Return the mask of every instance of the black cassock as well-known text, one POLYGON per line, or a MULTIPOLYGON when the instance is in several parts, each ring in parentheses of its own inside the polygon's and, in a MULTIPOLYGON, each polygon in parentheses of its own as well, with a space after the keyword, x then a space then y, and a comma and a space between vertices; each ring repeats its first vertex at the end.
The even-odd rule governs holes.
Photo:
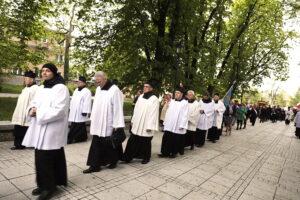
POLYGON ((82 142, 87 140, 87 133, 86 126, 85 122, 72 122, 70 128, 68 135, 68 143, 78 142, 82 142))
POLYGON ((207 139, 213 141, 219 140, 221 133, 220 135, 221 129, 216 129, 218 128, 214 126, 208 130, 208 134, 207 139))
POLYGON ((295 133, 295 134, 300 140, 300 128, 297 127, 295 133))
POLYGON ((16 125, 15 124, 13 133, 14 137, 14 146, 17 148, 22 149, 20 148, 24 148, 26 147, 22 145, 23 140, 25 135, 28 128, 29 127, 25 126, 16 125))
POLYGON ((123 160, 127 162, 129 162, 134 158, 140 159, 147 160, 149 161, 151 157, 151 141, 153 137, 145 137, 133 134, 131 134, 128 140, 125 151, 123 156, 123 160))
POLYGON ((185 135, 185 147, 186 147, 190 146, 192 150, 194 147, 195 141, 195 137, 196 131, 193 131, 187 130, 187 133, 185 135))
POLYGON ((65 157, 64 148, 62 147, 61 149, 53 150, 40 150, 36 149, 35 152, 35 157, 36 175, 36 179, 38 187, 43 189, 46 190, 54 190, 57 185, 62 185, 67 186, 67 174, 66 161, 65 157))
POLYGON ((205 144, 206 134, 207 130, 204 130, 196 129, 195 140, 195 145, 198 147, 200 147, 204 145, 205 144))
POLYGON ((104 166, 110 164, 114 165, 117 164, 118 160, 121 159, 123 152, 122 144, 119 145, 115 147, 112 144, 112 142, 110 136, 108 137, 101 137, 94 135, 93 136, 93 137, 89 152, 87 163, 88 166, 91 166, 96 168, 102 166, 104 166))
POLYGON ((165 156, 172 156, 170 155, 176 156, 178 153, 183 154, 184 154, 185 138, 185 134, 177 134, 172 132, 166 131, 165 131, 162 139, 161 152, 162 155, 165 156))

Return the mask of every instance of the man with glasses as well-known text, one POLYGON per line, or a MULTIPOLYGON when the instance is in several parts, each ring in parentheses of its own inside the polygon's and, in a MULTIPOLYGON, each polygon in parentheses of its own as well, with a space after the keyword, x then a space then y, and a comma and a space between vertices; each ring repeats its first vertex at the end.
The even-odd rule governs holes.
POLYGON ((151 141, 155 132, 158 131, 159 125, 158 116, 159 118, 159 103, 158 98, 154 95, 153 90, 155 86, 155 80, 149 80, 144 84, 143 93, 137 100, 134 110, 132 120, 131 118, 132 128, 131 130, 132 134, 128 140, 124 155, 123 160, 128 163, 134 158, 142 159, 142 164, 146 164, 150 161, 151 153, 151 141))

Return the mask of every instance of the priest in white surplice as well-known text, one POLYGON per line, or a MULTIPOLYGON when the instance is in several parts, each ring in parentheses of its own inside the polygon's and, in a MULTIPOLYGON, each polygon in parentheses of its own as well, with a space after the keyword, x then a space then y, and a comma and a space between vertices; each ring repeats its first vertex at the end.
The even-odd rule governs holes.
POLYGON ((188 128, 187 132, 185 136, 185 147, 190 146, 190 149, 193 150, 194 148, 195 141, 196 127, 200 113, 199 110, 199 104, 196 100, 194 91, 190 90, 187 93, 186 97, 188 101, 188 128))
POLYGON ((203 99, 199 101, 199 106, 200 114, 199 119, 197 125, 195 141, 196 146, 199 147, 203 146, 205 143, 206 137, 206 133, 208 129, 212 127, 213 120, 214 116, 214 103, 209 96, 209 94, 204 92, 203 99))
POLYGON ((184 154, 185 138, 186 131, 188 127, 188 103, 183 97, 184 89, 180 87, 175 90, 175 100, 171 100, 168 110, 167 110, 164 122, 164 134, 162 139, 161 150, 161 154, 159 154, 159 157, 166 157, 175 158, 179 152, 182 156, 184 154))
POLYGON ((125 126, 123 111, 123 104, 124 98, 122 93, 117 86, 112 83, 104 72, 100 71, 95 74, 96 83, 100 86, 97 87, 95 97, 91 114, 91 120, 90 133, 93 137, 88 156, 87 165, 91 167, 83 171, 83 173, 89 173, 101 171, 101 167, 109 164, 108 168, 112 169, 116 167, 118 161, 122 155, 122 146, 120 145, 116 147, 112 146, 111 136, 114 131, 118 132, 118 129, 123 129, 125 126))
POLYGON ((143 93, 144 94, 140 95, 135 105, 132 120, 131 118, 132 128, 131 130, 132 134, 128 140, 123 158, 124 161, 129 162, 134 158, 142 159, 142 164, 146 164, 149 162, 151 155, 151 141, 155 132, 157 132, 159 128, 159 102, 158 98, 154 95, 153 90, 155 86, 155 80, 150 80, 144 84, 143 93))
POLYGON ((38 87, 36 84, 35 80, 36 74, 31 71, 26 71, 24 77, 24 82, 26 87, 24 88, 18 98, 17 104, 15 109, 13 115, 11 123, 15 125, 14 128, 13 135, 14 133, 14 147, 11 147, 11 150, 22 149, 26 148, 22 144, 25 135, 28 128, 29 124, 26 119, 26 111, 29 104, 31 102, 35 95, 35 93, 38 87))
POLYGON ((74 91, 70 104, 69 122, 71 122, 71 124, 68 136, 68 144, 70 144, 74 142, 79 142, 86 141, 87 139, 87 134, 86 125, 85 123, 88 119, 88 115, 91 111, 91 94, 90 90, 86 87, 86 78, 82 76, 80 76, 78 82, 77 81, 78 88, 74 91))
POLYGON ((223 119, 223 115, 226 109, 224 103, 220 100, 219 99, 219 95, 220 94, 216 93, 213 100, 215 108, 214 115, 213 123, 212 127, 208 130, 208 134, 207 138, 214 143, 215 143, 217 139, 218 141, 221 134, 221 128, 223 119))
POLYGON ((43 65, 41 74, 44 81, 42 85, 37 89, 35 97, 28 108, 29 117, 28 118, 31 123, 25 136, 23 143, 24 146, 35 148, 35 163, 37 188, 32 191, 32 195, 40 195, 38 199, 49 199, 55 191, 57 185, 67 185, 67 172, 65 155, 64 151, 64 147, 67 143, 69 98, 69 90, 64 84, 63 78, 57 73, 57 69, 55 65, 51 63, 43 65))

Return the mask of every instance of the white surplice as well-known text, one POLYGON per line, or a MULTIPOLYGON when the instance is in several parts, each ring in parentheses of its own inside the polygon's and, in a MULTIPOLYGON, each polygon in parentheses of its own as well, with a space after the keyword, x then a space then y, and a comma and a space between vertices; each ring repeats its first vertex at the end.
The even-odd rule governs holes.
POLYGON ((171 101, 168 110, 167 110, 164 122, 164 131, 168 131, 174 133, 181 134, 185 134, 188 127, 188 102, 185 100, 178 101, 172 100, 171 101), (179 129, 182 128, 182 130, 179 129))
POLYGON ((33 147, 40 150, 50 150, 59 149, 67 144, 68 118, 69 103, 70 99, 68 88, 62 84, 57 84, 50 88, 46 88, 42 85, 37 89, 35 97, 27 110, 27 115, 31 107, 36 107, 37 109, 35 118, 28 115, 26 116, 31 123, 29 127, 24 139, 22 145, 29 147, 33 147))
POLYGON ((196 128, 198 120, 200 114, 199 109, 199 104, 196 100, 192 103, 188 103, 189 108, 188 109, 188 130, 191 131, 196 131, 196 128))
POLYGON ((218 100, 218 103, 216 103, 213 101, 214 103, 215 111, 214 113, 213 126, 217 127, 217 129, 221 129, 223 119, 223 115, 226 109, 225 105, 224 104, 221 100, 218 100))
POLYGON ((205 112, 202 114, 200 114, 199 119, 197 124, 197 128, 201 130, 207 130, 212 127, 214 117, 214 113, 215 109, 214 106, 214 102, 212 101, 209 103, 204 103, 201 99, 199 102, 199 110, 203 110, 205 112))
POLYGON ((155 131, 158 131, 159 127, 159 103, 158 98, 154 95, 153 95, 148 99, 143 98, 143 93, 138 99, 134 109, 132 120, 131 119, 132 124, 132 128, 131 130, 133 134, 145 137, 152 137, 155 131), (152 130, 148 132, 146 130, 152 130))
POLYGON ((13 114, 11 123, 16 125, 25 126, 29 126, 29 124, 26 119, 26 111, 31 101, 32 101, 39 86, 37 85, 32 85, 32 86, 24 88, 18 98, 17 104, 13 114))
POLYGON ((91 93, 89 89, 85 88, 84 88, 80 91, 79 92, 78 88, 74 91, 70 104, 69 122, 84 122, 88 120, 88 116, 83 116, 82 113, 87 113, 87 114, 91 112, 91 93))
POLYGON ((102 90, 99 86, 97 87, 95 97, 91 114, 91 118, 90 135, 96 135, 100 137, 106 137, 111 136, 112 132, 113 132, 113 128, 124 128, 125 126, 123 111, 123 106, 124 98, 122 93, 116 85, 112 85, 108 90, 102 90))

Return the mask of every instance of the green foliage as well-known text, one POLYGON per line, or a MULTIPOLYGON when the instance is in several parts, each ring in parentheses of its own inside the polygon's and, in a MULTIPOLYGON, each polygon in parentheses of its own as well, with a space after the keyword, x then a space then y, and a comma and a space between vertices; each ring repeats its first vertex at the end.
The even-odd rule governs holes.
POLYGON ((124 106, 123 108, 124 112, 124 116, 132 116, 133 112, 133 109, 132 104, 133 100, 131 99, 126 98, 124 101, 124 106))
POLYGON ((51 6, 51 2, 46 0, 39 0, 35 1, 27 0, 3 0, 0 4, 0 27, 1 25, 0 34, 0 72, 8 68, 27 68, 29 63, 32 63, 34 65, 38 64, 45 60, 45 52, 46 48, 39 44, 34 51, 28 45, 28 41, 35 40, 39 41, 43 38, 46 38, 47 33, 45 18, 49 13, 49 7, 51 6))
POLYGON ((235 1, 227 0, 208 1, 202 0, 163 0, 145 1, 127 0, 123 1, 117 0, 106 0, 102 1, 90 0, 81 4, 82 9, 79 13, 79 19, 83 21, 82 34, 76 41, 76 52, 75 59, 81 67, 93 66, 97 69, 108 72, 109 76, 118 79, 121 88, 131 88, 136 89, 141 86, 144 81, 150 78, 160 79, 159 91, 172 91, 175 86, 181 84, 185 87, 201 93, 207 90, 211 93, 216 92, 223 94, 234 84, 234 92, 243 93, 249 90, 251 85, 260 85, 264 77, 268 77, 274 74, 278 80, 286 80, 288 71, 287 60, 287 40, 295 37, 295 33, 283 31, 283 17, 286 12, 284 2, 277 0, 239 0, 235 1))
POLYGON ((300 101, 300 88, 298 88, 298 89, 294 96, 292 97, 290 97, 290 106, 296 106, 300 101))
POLYGON ((12 117, 13 113, 14 110, 17 102, 17 98, 0 98, 0 111, 1 109, 0 116, 0 121, 4 121, 8 120, 10 121, 12 117))

